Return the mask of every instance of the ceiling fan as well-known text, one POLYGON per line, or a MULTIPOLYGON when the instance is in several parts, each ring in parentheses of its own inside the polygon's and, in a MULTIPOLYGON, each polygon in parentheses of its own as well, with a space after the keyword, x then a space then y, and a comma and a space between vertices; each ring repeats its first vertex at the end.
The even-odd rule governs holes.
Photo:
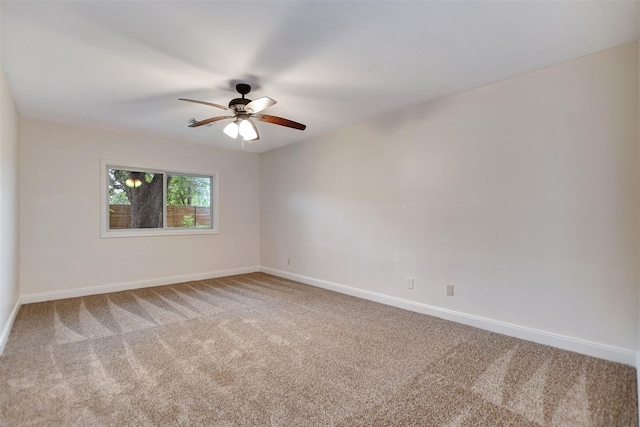
POLYGON ((242 83, 236 85, 236 90, 242 97, 233 99, 229 102, 228 107, 214 103, 182 98, 178 100, 202 104, 222 109, 234 114, 230 116, 218 116, 198 121, 193 119, 188 127, 196 127, 212 123, 226 119, 234 119, 224 128, 224 132, 232 138, 237 138, 239 134, 245 141, 251 141, 259 139, 258 131, 252 119, 265 122, 301 130, 305 130, 306 125, 283 118, 259 113, 267 108, 276 104, 276 101, 268 97, 262 97, 254 100, 246 99, 245 95, 251 91, 251 85, 242 83))

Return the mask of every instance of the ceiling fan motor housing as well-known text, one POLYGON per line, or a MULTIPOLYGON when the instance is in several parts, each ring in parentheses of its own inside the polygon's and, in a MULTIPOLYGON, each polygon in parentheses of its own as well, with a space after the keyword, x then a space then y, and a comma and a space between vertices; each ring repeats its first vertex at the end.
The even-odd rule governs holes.
POLYGON ((237 110, 237 106, 240 105, 242 106, 242 109, 244 109, 244 106, 248 104, 248 103, 252 101, 250 99, 242 98, 235 98, 230 101, 228 107, 237 110))

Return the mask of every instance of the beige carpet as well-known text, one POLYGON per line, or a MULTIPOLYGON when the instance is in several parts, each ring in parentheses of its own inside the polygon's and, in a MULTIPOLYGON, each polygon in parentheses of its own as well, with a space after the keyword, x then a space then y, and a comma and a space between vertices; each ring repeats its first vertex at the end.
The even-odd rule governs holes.
POLYGON ((0 426, 179 425, 266 426, 637 426, 636 374, 634 368, 551 348, 308 286, 261 273, 21 306, 0 364, 0 426))

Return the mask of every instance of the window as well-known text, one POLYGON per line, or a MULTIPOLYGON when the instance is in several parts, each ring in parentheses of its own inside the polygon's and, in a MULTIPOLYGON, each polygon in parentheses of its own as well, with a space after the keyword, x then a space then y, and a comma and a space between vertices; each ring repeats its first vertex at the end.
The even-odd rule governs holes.
POLYGON ((121 237, 178 234, 190 234, 217 233, 216 195, 217 179, 215 174, 210 175, 174 172, 147 168, 116 166, 103 161, 103 192, 102 237, 121 237))

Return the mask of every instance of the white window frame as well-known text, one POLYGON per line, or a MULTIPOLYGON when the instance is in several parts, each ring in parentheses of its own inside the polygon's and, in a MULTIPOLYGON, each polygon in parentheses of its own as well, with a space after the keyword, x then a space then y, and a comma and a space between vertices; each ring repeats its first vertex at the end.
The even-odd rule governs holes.
POLYGON ((187 172, 164 168, 137 165, 126 163, 105 160, 101 160, 101 227, 100 238, 140 237, 190 235, 219 234, 218 223, 218 172, 209 172, 203 173, 191 171, 187 172), (163 174, 163 227, 154 229, 109 229, 109 194, 108 190, 109 182, 108 173, 109 169, 115 169, 146 172, 163 174), (212 218, 211 228, 188 228, 168 227, 166 203, 167 191, 167 174, 206 177, 211 177, 210 211, 212 218))

